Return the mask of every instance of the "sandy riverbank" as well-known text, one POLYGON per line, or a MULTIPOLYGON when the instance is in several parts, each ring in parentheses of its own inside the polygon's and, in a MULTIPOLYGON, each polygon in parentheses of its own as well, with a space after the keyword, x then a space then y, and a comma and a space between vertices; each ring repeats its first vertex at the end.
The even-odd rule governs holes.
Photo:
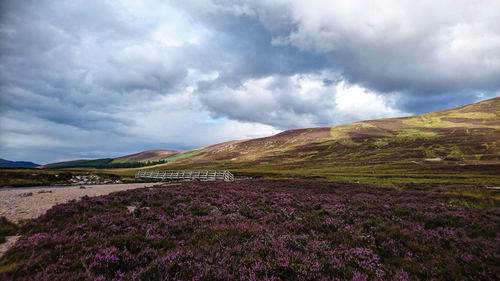
POLYGON ((158 183, 131 183, 129 184, 88 185, 84 185, 86 189, 82 189, 78 186, 60 187, 49 188, 51 187, 35 188, 37 187, 9 189, 0 190, 0 216, 5 216, 8 220, 16 223, 22 220, 35 218, 43 214, 54 205, 64 203, 74 199, 78 199, 84 196, 96 196, 108 194, 112 192, 151 186, 160 184, 158 183))

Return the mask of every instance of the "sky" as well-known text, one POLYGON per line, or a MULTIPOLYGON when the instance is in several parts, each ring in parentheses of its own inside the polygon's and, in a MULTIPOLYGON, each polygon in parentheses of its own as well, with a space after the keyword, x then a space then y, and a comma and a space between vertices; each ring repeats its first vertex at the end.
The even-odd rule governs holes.
POLYGON ((372 0, 368 1, 298 0, 182 0, 176 1, 134 0, 114 1, 99 0, 31 1, 5 0, 0 3, 0 159, 33 161, 40 164, 66 160, 115 157, 150 149, 186 150, 229 140, 269 136, 287 129, 338 125, 362 120, 405 116, 461 106, 500 95, 500 0, 372 0))

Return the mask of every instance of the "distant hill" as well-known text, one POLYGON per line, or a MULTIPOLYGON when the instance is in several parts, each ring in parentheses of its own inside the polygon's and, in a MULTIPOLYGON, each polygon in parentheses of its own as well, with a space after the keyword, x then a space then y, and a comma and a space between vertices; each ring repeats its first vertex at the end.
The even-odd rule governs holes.
POLYGON ((106 164, 112 161, 112 159, 110 158, 106 158, 102 159, 98 159, 86 160, 84 159, 68 161, 59 162, 43 165, 42 164, 41 168, 58 168, 56 169, 64 168, 97 168, 98 166, 106 164))
POLYGON ((0 159, 0 167, 22 167, 31 168, 41 166, 38 164, 36 164, 32 162, 22 161, 13 161, 2 159, 0 159))
POLYGON ((129 155, 116 158, 112 159, 112 163, 120 163, 141 162, 156 161, 163 160, 180 152, 177 152, 179 151, 160 149, 156 149, 158 150, 150 150, 137 153, 129 155))
POLYGON ((135 168, 154 165, 162 163, 166 163, 166 159, 178 153, 178 151, 157 149, 159 150, 151 150, 115 158, 107 158, 87 160, 79 160, 60 162, 43 165, 42 168, 54 168, 58 169, 67 168, 135 168))

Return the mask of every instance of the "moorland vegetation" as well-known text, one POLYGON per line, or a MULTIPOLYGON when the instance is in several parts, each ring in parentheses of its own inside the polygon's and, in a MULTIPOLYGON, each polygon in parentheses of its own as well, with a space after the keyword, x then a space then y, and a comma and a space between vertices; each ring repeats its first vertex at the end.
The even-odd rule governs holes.
POLYGON ((496 280, 500 273, 499 259, 500 216, 499 201, 489 198, 477 198, 411 189, 399 190, 364 184, 351 184, 312 180, 247 180, 236 182, 189 182, 120 192, 55 206, 44 215, 20 227, 21 240, 0 260, 2 279, 70 280, 323 280, 496 280))

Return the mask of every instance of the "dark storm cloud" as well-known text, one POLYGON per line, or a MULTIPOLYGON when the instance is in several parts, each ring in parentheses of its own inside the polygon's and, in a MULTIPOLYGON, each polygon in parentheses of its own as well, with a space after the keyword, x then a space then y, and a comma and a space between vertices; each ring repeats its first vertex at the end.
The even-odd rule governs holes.
POLYGON ((163 93, 174 87, 186 77, 187 71, 178 50, 151 47, 140 43, 146 37, 140 29, 145 27, 143 23, 134 24, 131 18, 121 14, 119 10, 102 1, 69 1, 61 3, 38 1, 6 1, 1 29, 2 43, 0 47, 2 58, 1 74, 2 106, 4 110, 27 110, 40 117, 56 122, 86 128, 113 129, 116 122, 125 122, 107 114, 113 110, 113 106, 126 100, 148 97, 163 93), (166 58, 162 51, 170 52, 170 56, 166 58))
MULTIPOLYGON (((232 62, 217 68, 218 75, 215 79, 203 80, 197 83, 197 94, 200 100, 211 112, 214 117, 227 117, 236 120, 269 124, 282 129, 305 126, 325 125, 332 121, 332 115, 326 117, 334 100, 334 92, 327 88, 323 89, 318 89, 321 94, 321 98, 312 94, 308 97, 298 97, 297 92, 300 88, 293 76, 301 73, 321 75, 320 73, 329 67, 327 59, 324 55, 302 51, 292 46, 272 44, 272 35, 262 24, 256 15, 244 15, 236 16, 230 13, 226 13, 222 15, 208 16, 204 19, 218 32, 218 39, 215 50, 224 50, 224 54, 218 54, 213 57, 222 57, 224 62, 232 62), (271 77, 261 85, 257 80, 271 77), (249 90, 248 83, 257 87, 249 90)), ((331 79, 339 75, 331 75, 331 79)))
POLYGON ((281 129, 293 127, 302 127, 332 124, 334 116, 331 110, 335 108, 335 84, 328 87, 323 87, 323 77, 336 77, 333 73, 321 74, 295 75, 291 76, 279 75, 268 76, 264 78, 248 80, 238 84, 227 83, 227 80, 220 81, 216 80, 202 88, 203 92, 199 94, 200 101, 210 109, 215 117, 221 117, 226 116, 236 120, 240 120, 270 124, 281 129), (312 88, 308 89, 304 84, 313 84, 312 88))
POLYGON ((238 86, 243 81, 250 79, 263 77, 274 74, 287 75, 292 75, 298 73, 318 72, 328 67, 325 56, 302 51, 292 46, 278 46, 272 44, 272 34, 261 24, 256 16, 248 15, 237 16, 230 14, 222 14, 224 15, 211 16, 206 19, 209 25, 217 31, 216 43, 214 43, 213 48, 217 53, 210 53, 211 57, 221 62, 215 70, 219 72, 219 78, 211 82, 204 81, 199 84, 199 89, 202 93, 205 87, 210 87, 208 84, 215 83, 212 87, 222 86, 224 84, 238 86))
POLYGON ((493 1, 484 1, 483 6, 471 6, 451 1, 445 1, 439 6, 427 0, 417 4, 410 1, 377 1, 375 5, 388 6, 384 11, 368 8, 360 0, 347 3, 325 1, 183 1, 182 7, 197 16, 224 36, 233 47, 217 48, 238 52, 241 56, 240 63, 235 63, 221 71, 216 79, 198 82, 199 98, 215 116, 225 116, 238 120, 261 122, 282 128, 297 127, 304 123, 299 120, 316 120, 311 124, 318 125, 335 124, 334 104, 328 102, 335 100, 335 91, 330 78, 325 78, 324 91, 331 89, 323 102, 313 99, 297 99, 297 89, 290 89, 285 86, 274 88, 267 100, 257 93, 252 94, 256 100, 242 97, 236 93, 245 88, 244 84, 266 76, 274 77, 289 76, 299 73, 317 75, 323 71, 338 73, 334 84, 344 81, 354 85, 360 85, 378 94, 384 94, 389 98, 398 97, 398 105, 402 111, 420 113, 475 102, 482 98, 498 95, 500 81, 500 22, 493 12, 499 5, 493 1), (316 108, 309 108, 311 103, 316 108))
POLYGON ((91 157, 128 153, 147 148, 194 147, 231 139, 268 135, 282 129, 339 124, 364 119, 419 113, 463 104, 498 95, 500 87, 500 21, 496 12, 500 9, 498 1, 483 0, 479 6, 456 0, 424 1, 375 0, 369 6, 366 1, 210 0, 161 1, 152 0, 130 1, 71 0, 67 1, 8 1, 2 1, 0 23, 0 156, 40 155, 27 160, 48 161, 70 159, 76 155, 91 157))
MULTIPOLYGON (((262 27, 269 31, 274 43, 283 46, 293 46, 301 50, 328 58, 328 68, 341 72, 346 80, 354 84, 360 84, 382 93, 399 91, 417 95, 439 95, 443 93, 475 91, 479 90, 491 92, 496 92, 500 87, 500 22, 497 12, 500 8, 499 1, 483 1, 479 4, 471 5, 457 1, 443 1, 439 4, 429 1, 375 1, 370 6, 363 1, 295 1, 201 1, 204 5, 202 10, 198 1, 187 1, 187 8, 204 15, 206 20, 213 21, 217 27, 227 14, 258 19, 262 27), (385 8, 378 10, 375 6, 385 8)), ((233 25, 233 30, 239 29, 233 25)))

